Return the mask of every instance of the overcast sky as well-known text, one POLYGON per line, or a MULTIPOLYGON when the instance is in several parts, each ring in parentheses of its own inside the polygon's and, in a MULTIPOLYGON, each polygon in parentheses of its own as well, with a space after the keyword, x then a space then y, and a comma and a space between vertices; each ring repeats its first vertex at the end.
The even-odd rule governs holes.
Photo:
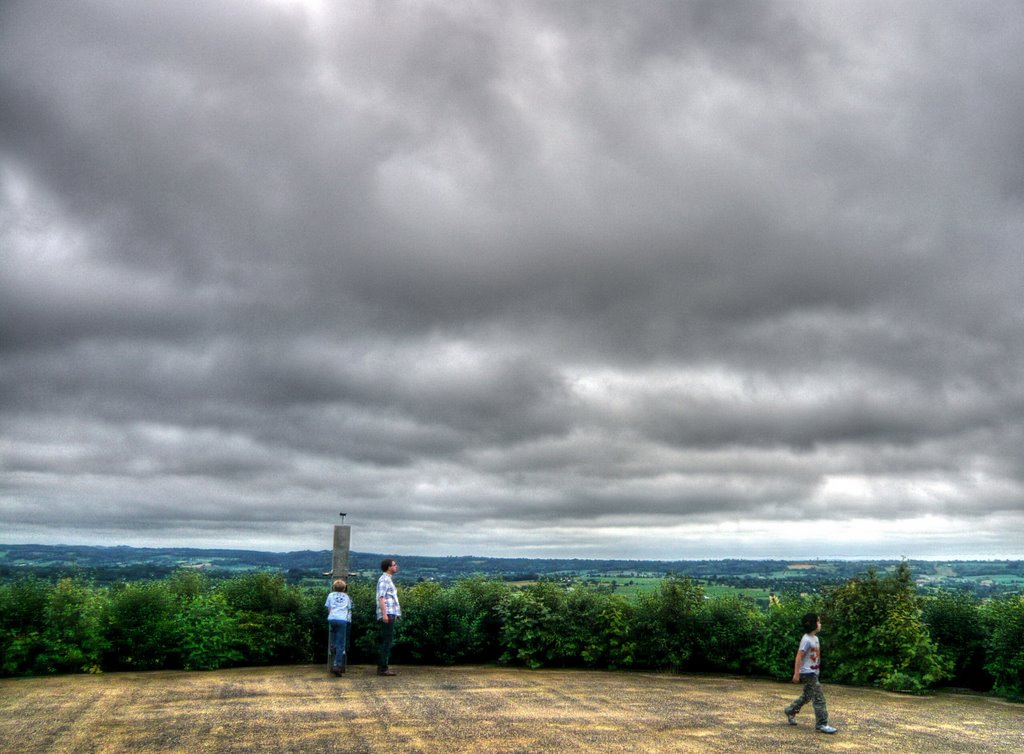
POLYGON ((1018 2, 417 2, 258 0, 216 3, 24 0, 0 7, 0 542, 329 550, 340 510, 348 513, 354 550, 400 554, 651 558, 806 557, 1024 558, 1024 5, 1018 2))

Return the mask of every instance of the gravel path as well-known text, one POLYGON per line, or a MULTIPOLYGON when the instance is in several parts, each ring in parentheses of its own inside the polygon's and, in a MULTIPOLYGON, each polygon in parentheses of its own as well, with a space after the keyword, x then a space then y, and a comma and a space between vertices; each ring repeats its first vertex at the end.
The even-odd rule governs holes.
POLYGON ((824 684, 833 724, 840 729, 834 737, 816 733, 809 705, 801 714, 798 727, 788 726, 781 709, 800 692, 795 684, 732 677, 575 671, 530 671, 476 666, 451 668, 403 667, 395 678, 380 678, 370 666, 355 666, 342 678, 329 677, 320 666, 233 669, 209 673, 163 672, 0 680, 0 750, 6 754, 82 753, 185 754, 233 752, 252 754, 398 752, 498 754, 556 752, 803 752, 1024 753, 1024 706, 981 697, 948 694, 914 697, 824 684))

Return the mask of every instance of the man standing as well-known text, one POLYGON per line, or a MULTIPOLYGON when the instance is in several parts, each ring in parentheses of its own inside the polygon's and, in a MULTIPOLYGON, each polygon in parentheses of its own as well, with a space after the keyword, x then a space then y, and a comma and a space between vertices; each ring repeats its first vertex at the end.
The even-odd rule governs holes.
POLYGON ((377 593, 376 616, 380 626, 378 665, 377 675, 392 676, 397 674, 389 667, 391 651, 394 639, 395 625, 401 614, 401 610, 395 585, 392 579, 393 575, 398 572, 398 563, 392 559, 384 559, 381 563, 382 574, 379 578, 377 585, 377 593))

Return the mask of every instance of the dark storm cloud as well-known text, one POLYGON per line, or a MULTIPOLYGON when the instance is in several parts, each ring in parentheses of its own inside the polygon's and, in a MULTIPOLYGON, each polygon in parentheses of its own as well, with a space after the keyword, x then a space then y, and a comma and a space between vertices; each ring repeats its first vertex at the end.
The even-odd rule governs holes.
POLYGON ((976 532, 963 554, 1011 554, 1024 506, 1024 477, 1017 452, 1024 433, 1022 138, 1024 83, 1014 60, 1024 35, 1024 15, 1015 3, 466 3, 325 4, 286 0, 187 7, 172 3, 6 3, 0 13, 0 432, 0 520, 15 539, 219 542, 306 549, 341 501, 373 541, 359 546, 443 552, 548 552, 658 556, 754 554, 946 554, 953 534, 976 532), (832 519, 817 550, 793 527, 832 519))

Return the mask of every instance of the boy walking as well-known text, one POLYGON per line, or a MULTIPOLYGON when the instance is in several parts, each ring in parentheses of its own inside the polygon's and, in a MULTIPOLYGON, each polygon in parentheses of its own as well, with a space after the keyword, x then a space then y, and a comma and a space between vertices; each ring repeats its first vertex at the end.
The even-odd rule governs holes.
POLYGON ((820 658, 820 643, 817 635, 821 628, 819 616, 815 613, 809 613, 804 616, 802 621, 805 632, 800 642, 794 665, 793 683, 804 683, 803 694, 784 709, 789 725, 797 725, 796 716, 805 703, 811 701, 815 712, 816 730, 828 734, 835 734, 838 730, 828 724, 828 714, 826 702, 819 680, 820 658))

